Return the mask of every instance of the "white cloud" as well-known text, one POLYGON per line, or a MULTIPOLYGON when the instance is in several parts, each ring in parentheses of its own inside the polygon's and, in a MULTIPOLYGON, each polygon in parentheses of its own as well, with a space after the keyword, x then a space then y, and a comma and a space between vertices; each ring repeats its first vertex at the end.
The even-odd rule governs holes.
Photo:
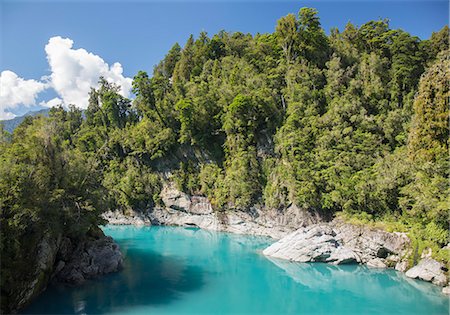
POLYGON ((38 94, 47 88, 47 84, 46 83, 33 80, 26 80, 17 76, 17 74, 9 70, 1 71, 0 78, 0 120, 13 118, 15 115, 9 111, 22 105, 23 106, 31 106, 36 104, 36 99, 38 94))
POLYGON ((8 120, 13 118, 17 116, 16 115, 12 113, 7 111, 7 108, 2 108, 4 107, 0 106, 0 120, 8 120))
POLYGON ((88 103, 88 94, 91 87, 97 87, 99 77, 102 76, 107 80, 120 86, 120 92, 123 96, 128 97, 131 89, 132 79, 123 76, 123 69, 120 63, 114 63, 111 67, 100 57, 83 49, 73 49, 73 41, 68 38, 63 38, 59 36, 50 38, 48 43, 45 47, 46 52, 51 71, 50 79, 51 85, 62 99, 65 105, 72 104, 82 108, 86 108, 88 103))
POLYGON ((48 88, 53 88, 59 96, 47 101, 43 101, 38 104, 45 107, 53 107, 61 104, 65 106, 73 104, 81 108, 87 108, 89 95, 91 87, 98 88, 98 81, 100 76, 103 76, 106 80, 119 86, 121 95, 129 98, 132 85, 132 79, 123 76, 123 69, 121 64, 117 62, 110 66, 99 56, 89 52, 84 49, 73 49, 73 41, 68 38, 64 38, 57 36, 49 39, 45 49, 51 72, 49 76, 42 77, 40 81, 23 79, 13 72, 8 70, 1 72, 0 83, 0 120, 13 118, 16 116, 10 111, 13 109, 26 107, 36 105, 36 99, 39 93, 48 88))
POLYGON ((40 102, 39 105, 50 108, 53 107, 64 104, 63 103, 63 100, 57 97, 50 100, 45 102, 45 101, 40 102))

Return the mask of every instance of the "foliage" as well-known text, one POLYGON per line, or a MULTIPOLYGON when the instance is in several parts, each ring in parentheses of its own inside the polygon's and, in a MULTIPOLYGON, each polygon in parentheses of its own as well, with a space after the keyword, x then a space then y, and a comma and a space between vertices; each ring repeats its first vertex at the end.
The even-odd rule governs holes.
POLYGON ((101 77, 97 89, 91 90, 85 116, 76 107, 51 109, 50 117, 26 118, 11 136, 0 127, 0 184, 2 281, 12 281, 5 271, 10 272, 14 261, 25 255, 23 244, 32 236, 40 238, 46 230, 82 236, 90 226, 100 223, 99 213, 105 209, 148 210, 161 202, 159 195, 169 173, 181 191, 207 196, 216 210, 225 211, 230 208, 246 210, 256 204, 283 210, 293 204, 304 209, 348 216, 356 221, 409 231, 417 248, 430 247, 440 256, 440 247, 448 242, 449 169, 448 148, 449 143, 448 104, 449 93, 448 26, 423 41, 403 31, 391 29, 387 20, 370 21, 358 27, 349 22, 342 32, 334 28, 326 37, 315 8, 301 8, 297 16, 290 14, 280 19, 273 34, 249 34, 220 32, 210 37, 204 31, 196 38, 191 34, 183 48, 176 43, 155 68, 151 77, 145 71, 139 71, 132 81, 134 101, 122 97, 118 87, 101 77))

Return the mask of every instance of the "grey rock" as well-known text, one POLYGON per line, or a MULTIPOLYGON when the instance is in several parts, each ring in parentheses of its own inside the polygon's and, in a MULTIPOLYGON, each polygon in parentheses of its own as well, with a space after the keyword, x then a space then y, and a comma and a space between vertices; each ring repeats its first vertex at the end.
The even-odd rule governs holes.
POLYGON ((387 268, 387 266, 383 260, 382 258, 373 258, 367 262, 367 266, 373 268, 387 268))
POLYGON ((426 281, 428 281, 440 286, 444 286, 447 284, 448 280, 444 272, 444 266, 440 263, 433 259, 425 258, 420 261, 419 264, 410 269, 406 272, 406 276, 410 278, 416 279, 420 279, 426 281))
POLYGON ((397 262, 395 266, 395 270, 402 272, 406 272, 406 271, 408 268, 408 261, 404 260, 397 262))
POLYGON ((134 225, 139 226, 146 225, 150 225, 152 224, 151 220, 148 215, 148 213, 129 210, 126 214, 118 210, 115 211, 108 211, 102 214, 102 217, 110 223, 108 224, 121 225, 134 225))
POLYGON ((213 213, 213 210, 211 204, 207 198, 206 197, 196 196, 192 196, 191 199, 191 203, 189 208, 188 211, 190 213, 202 215, 207 215, 213 213))
POLYGON ((349 263, 359 261, 358 255, 351 250, 342 246, 336 240, 334 231, 328 225, 322 224, 300 229, 296 231, 270 246, 263 251, 263 254, 271 257, 285 259, 298 262, 329 262, 335 264, 349 263))
POLYGON ((450 286, 445 286, 447 287, 443 287, 442 292, 443 294, 448 295, 450 296, 450 286))
POLYGON ((86 280, 101 275, 117 271, 122 268, 123 262, 123 258, 119 246, 115 243, 111 237, 104 236, 97 239, 91 238, 79 244, 72 254, 67 262, 64 261, 61 268, 61 262, 58 263, 55 278, 58 282, 73 284, 81 284, 86 280))
POLYGON ((422 251, 421 258, 421 259, 430 258, 432 258, 432 249, 430 248, 426 248, 422 251))
POLYGON ((387 257, 396 257, 395 259, 406 250, 409 240, 406 235, 386 232, 348 224, 336 220, 329 223, 314 224, 305 228, 301 228, 268 247, 262 252, 267 256, 301 262, 313 262, 318 261, 336 264, 351 263, 369 263, 370 266, 380 268, 386 268, 387 257))
POLYGON ((228 210, 225 212, 217 212, 213 211, 211 204, 207 198, 200 196, 190 196, 177 190, 174 185, 168 184, 163 187, 161 194, 161 198, 165 204, 164 208, 155 207, 148 215, 150 220, 153 224, 164 225, 193 226, 208 230, 232 232, 238 234, 269 236, 276 239, 279 239, 295 230, 300 226, 305 226, 310 224, 319 222, 321 218, 316 214, 310 213, 294 206, 289 206, 286 210, 281 212, 275 209, 264 209, 256 207, 251 207, 248 211, 228 210))
POLYGON ((359 255, 352 250, 344 246, 340 246, 336 248, 336 250, 332 252, 330 256, 326 261, 326 262, 330 262, 334 264, 340 264, 357 263, 361 262, 359 255))
POLYGON ((14 300, 10 301, 10 308, 13 310, 20 309, 35 297, 45 290, 47 283, 51 276, 53 265, 57 256, 58 246, 61 241, 61 236, 53 237, 48 233, 41 239, 37 246, 37 256, 35 264, 30 265, 29 281, 18 283, 14 293, 14 300))
POLYGON ((349 224, 335 219, 332 224, 336 234, 340 242, 360 255, 362 263, 366 263, 375 258, 382 258, 384 259, 393 254, 402 256, 408 247, 410 240, 404 233, 391 233, 377 229, 372 229, 368 227, 349 224))
POLYGON ((191 201, 188 195, 178 190, 171 185, 167 185, 162 188, 161 196, 165 206, 172 209, 181 211, 188 212, 191 206, 191 201))

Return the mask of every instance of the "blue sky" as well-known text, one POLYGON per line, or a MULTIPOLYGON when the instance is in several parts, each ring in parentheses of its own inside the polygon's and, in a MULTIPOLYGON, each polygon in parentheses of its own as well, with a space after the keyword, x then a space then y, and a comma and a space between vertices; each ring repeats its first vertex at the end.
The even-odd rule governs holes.
MULTIPOLYGON (((314 7, 318 9, 322 25, 327 34, 332 27, 343 28, 348 21, 360 25, 370 20, 389 17, 391 28, 400 28, 424 39, 448 23, 448 0, 436 1, 301 1, 198 1, 194 2, 185 0, 167 1, 136 0, 132 1, 44 1, 0 0, 1 20, 1 49, 0 71, 7 70, 11 84, 22 84, 24 79, 35 93, 36 102, 28 101, 27 107, 21 104, 10 105, 4 103, 12 102, 10 97, 0 103, 5 119, 5 110, 11 114, 21 114, 29 110, 41 107, 39 103, 55 98, 53 104, 58 100, 77 99, 75 95, 70 98, 64 89, 75 88, 62 85, 55 89, 48 82, 45 86, 39 86, 43 76, 52 75, 55 67, 74 66, 74 61, 70 62, 53 58, 53 64, 49 64, 45 47, 51 38, 57 36, 62 38, 48 49, 53 51, 54 56, 59 56, 58 49, 63 49, 72 58, 79 60, 89 52, 98 56, 110 67, 116 62, 120 63, 123 71, 107 69, 112 76, 128 85, 126 78, 131 78, 140 70, 145 70, 151 73, 153 67, 176 41, 183 45, 191 32, 194 36, 204 29, 211 35, 221 30, 255 33, 273 32, 278 18, 289 13, 297 13, 302 6, 314 7), (71 53, 82 47, 87 53, 71 53), (71 39, 74 43, 63 42, 66 38, 71 39)), ((59 74, 67 73, 63 68, 59 74)), ((98 64, 99 69, 104 65, 98 64)), ((2 112, 0 107, 0 120, 2 112)))

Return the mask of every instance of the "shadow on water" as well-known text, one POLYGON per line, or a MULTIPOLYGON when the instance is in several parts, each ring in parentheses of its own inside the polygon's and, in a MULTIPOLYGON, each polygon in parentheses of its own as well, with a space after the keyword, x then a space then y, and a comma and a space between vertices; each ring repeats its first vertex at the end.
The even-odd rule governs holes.
POLYGON ((51 285, 38 301, 24 310, 23 314, 99 314, 114 312, 120 313, 120 309, 143 306, 155 306, 171 303, 182 298, 184 294, 200 289, 205 284, 204 273, 200 267, 187 265, 182 260, 175 257, 161 255, 147 249, 143 250, 134 248, 127 250, 124 269, 118 273, 112 274, 90 281, 79 287, 70 287, 59 285, 51 285), (58 300, 53 299, 57 296, 58 300))

